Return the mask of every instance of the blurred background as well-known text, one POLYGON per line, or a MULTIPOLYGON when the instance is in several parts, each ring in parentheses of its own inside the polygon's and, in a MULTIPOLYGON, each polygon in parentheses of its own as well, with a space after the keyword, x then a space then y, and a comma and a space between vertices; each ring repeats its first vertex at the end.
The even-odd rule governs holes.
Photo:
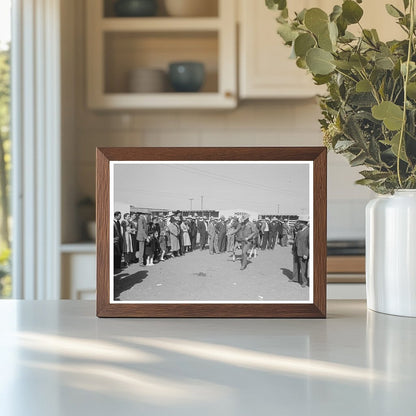
MULTIPOLYGON (((0 0, 0 296, 34 299, 53 298, 91 299, 95 298, 95 147, 111 146, 322 146, 322 137, 318 121, 320 114, 316 96, 322 92, 289 57, 291 52, 276 34, 275 13, 267 9, 262 0, 47 0, 0 0)), ((330 257, 328 263, 328 295, 334 298, 364 298, 364 226, 365 204, 374 196, 367 188, 354 185, 359 173, 342 158, 330 152, 328 160, 328 244, 330 257)), ((381 38, 399 34, 384 9, 378 6, 377 0, 366 0, 364 26, 377 28, 381 38)), ((288 1, 289 10, 317 6, 329 11, 338 2, 331 0, 288 1)))

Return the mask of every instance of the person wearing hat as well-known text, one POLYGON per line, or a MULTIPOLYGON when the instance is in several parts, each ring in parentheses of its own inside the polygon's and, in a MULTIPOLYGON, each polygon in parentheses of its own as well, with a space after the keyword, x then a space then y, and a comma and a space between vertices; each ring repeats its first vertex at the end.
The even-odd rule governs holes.
POLYGON ((299 231, 296 233, 294 241, 294 253, 296 265, 297 276, 295 276, 295 267, 294 270, 294 276, 302 287, 308 286, 308 276, 309 250, 309 228, 308 221, 300 218, 299 221, 299 231))
POLYGON ((270 218, 265 218, 262 222, 261 231, 262 237, 261 250, 263 250, 264 251, 267 247, 269 239, 270 227, 270 218))
POLYGON ((170 222, 168 225, 169 234, 170 240, 170 249, 173 254, 176 258, 180 249, 180 242, 179 244, 180 236, 180 228, 174 216, 170 216, 170 222))
POLYGON ((281 246, 283 247, 287 247, 288 243, 289 230, 289 226, 288 219, 284 219, 282 226, 282 233, 281 246))
POLYGON ((214 254, 215 254, 216 231, 215 223, 213 217, 211 217, 207 228, 208 241, 209 249, 209 254, 213 255, 214 254))
POLYGON ((197 232, 198 232, 196 223, 195 221, 195 217, 190 216, 188 219, 189 237, 190 235, 191 245, 190 250, 193 251, 196 249, 197 239, 197 232))
POLYGON ((243 214, 240 219, 241 226, 236 235, 236 240, 241 244, 242 252, 241 262, 241 266, 240 270, 246 269, 248 262, 248 253, 252 246, 252 242, 257 233, 257 228, 249 219, 249 214, 243 214))
POLYGON ((227 228, 225 222, 225 217, 221 216, 216 226, 216 228, 218 236, 218 253, 222 253, 226 251, 226 234, 227 228))
POLYGON ((278 225, 277 218, 275 217, 273 217, 271 222, 270 225, 269 239, 268 248, 270 249, 274 249, 275 247, 278 231, 278 225))
POLYGON ((206 217, 199 217, 196 226, 197 224, 197 228, 200 238, 199 236, 200 244, 200 251, 204 250, 206 245, 208 241, 208 225, 206 221, 206 217))
POLYGON ((145 249, 146 241, 148 236, 147 229, 148 229, 146 217, 142 211, 138 213, 139 216, 137 222, 137 232, 136 236, 137 246, 137 253, 136 255, 138 259, 140 266, 144 266, 144 261, 145 249))

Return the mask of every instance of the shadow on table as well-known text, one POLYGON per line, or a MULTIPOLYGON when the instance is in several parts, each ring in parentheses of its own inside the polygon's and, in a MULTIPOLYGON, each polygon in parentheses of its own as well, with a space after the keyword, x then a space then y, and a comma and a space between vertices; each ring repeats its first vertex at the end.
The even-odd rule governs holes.
POLYGON ((148 270, 142 270, 130 275, 126 273, 122 273, 118 275, 114 276, 114 300, 119 300, 121 293, 130 289, 137 284, 142 282, 143 280, 147 278, 148 274, 148 270))

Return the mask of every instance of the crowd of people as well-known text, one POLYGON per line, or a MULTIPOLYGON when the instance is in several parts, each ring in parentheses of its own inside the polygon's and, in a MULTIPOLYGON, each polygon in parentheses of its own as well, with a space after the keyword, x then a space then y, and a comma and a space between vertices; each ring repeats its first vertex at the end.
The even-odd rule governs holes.
POLYGON ((308 221, 298 221, 294 227, 290 227, 287 219, 282 221, 275 217, 251 221, 247 214, 226 218, 222 216, 218 218, 203 216, 183 216, 179 210, 162 216, 152 216, 143 212, 122 214, 118 210, 114 215, 114 225, 113 229, 114 243, 114 274, 118 273, 122 268, 134 263, 144 266, 150 267, 157 263, 189 253, 196 250, 208 250, 209 254, 213 255, 226 252, 232 253, 233 261, 236 261, 236 251, 241 249, 241 271, 248 266, 248 259, 257 257, 259 250, 272 250, 278 245, 284 247, 288 246, 289 236, 293 237, 292 253, 293 257, 293 277, 290 281, 295 281, 305 287, 308 283, 309 241, 308 221))

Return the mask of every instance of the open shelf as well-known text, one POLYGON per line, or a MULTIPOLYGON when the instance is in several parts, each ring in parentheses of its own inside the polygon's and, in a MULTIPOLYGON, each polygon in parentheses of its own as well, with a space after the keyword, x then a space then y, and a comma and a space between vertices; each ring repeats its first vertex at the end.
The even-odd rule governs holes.
POLYGON ((224 109, 235 108, 237 104, 236 67, 236 16, 235 3, 228 0, 210 0, 215 6, 216 12, 210 16, 194 17, 169 17, 163 7, 163 2, 159 1, 159 11, 156 17, 114 17, 113 0, 90 0, 86 2, 87 18, 87 78, 88 107, 92 109, 166 109, 170 108, 203 109, 224 109), (160 70, 164 71, 167 79, 169 64, 184 61, 201 62, 205 67, 205 80, 199 92, 179 93, 174 91, 169 82, 164 87, 160 70), (159 77, 155 83, 158 87, 151 88, 137 73, 142 69, 154 69, 159 71, 159 77), (129 74, 136 70, 137 78, 146 86, 139 91, 158 91, 153 93, 137 93, 138 88, 129 88, 129 74))
POLYGON ((173 31, 192 31, 196 32, 201 31, 211 31, 219 29, 221 23, 219 19, 214 17, 186 18, 159 17, 151 18, 119 18, 109 18, 101 20, 101 30, 108 32, 115 31, 119 32, 124 31, 134 31, 141 32, 156 31, 160 32, 173 31))
MULTIPOLYGON (((128 32, 114 32, 105 34, 104 46, 105 60, 105 80, 104 93, 109 94, 126 94, 130 93, 128 86, 129 71, 139 68, 147 68, 164 70, 167 78, 169 63, 180 61, 198 61, 204 64, 206 76, 200 92, 190 94, 213 93, 218 92, 218 41, 216 32, 193 33, 183 32, 144 33, 128 32)), ((175 92, 167 82, 167 90, 156 94, 171 93, 175 92)), ((191 93, 181 93, 181 97, 191 93)))

